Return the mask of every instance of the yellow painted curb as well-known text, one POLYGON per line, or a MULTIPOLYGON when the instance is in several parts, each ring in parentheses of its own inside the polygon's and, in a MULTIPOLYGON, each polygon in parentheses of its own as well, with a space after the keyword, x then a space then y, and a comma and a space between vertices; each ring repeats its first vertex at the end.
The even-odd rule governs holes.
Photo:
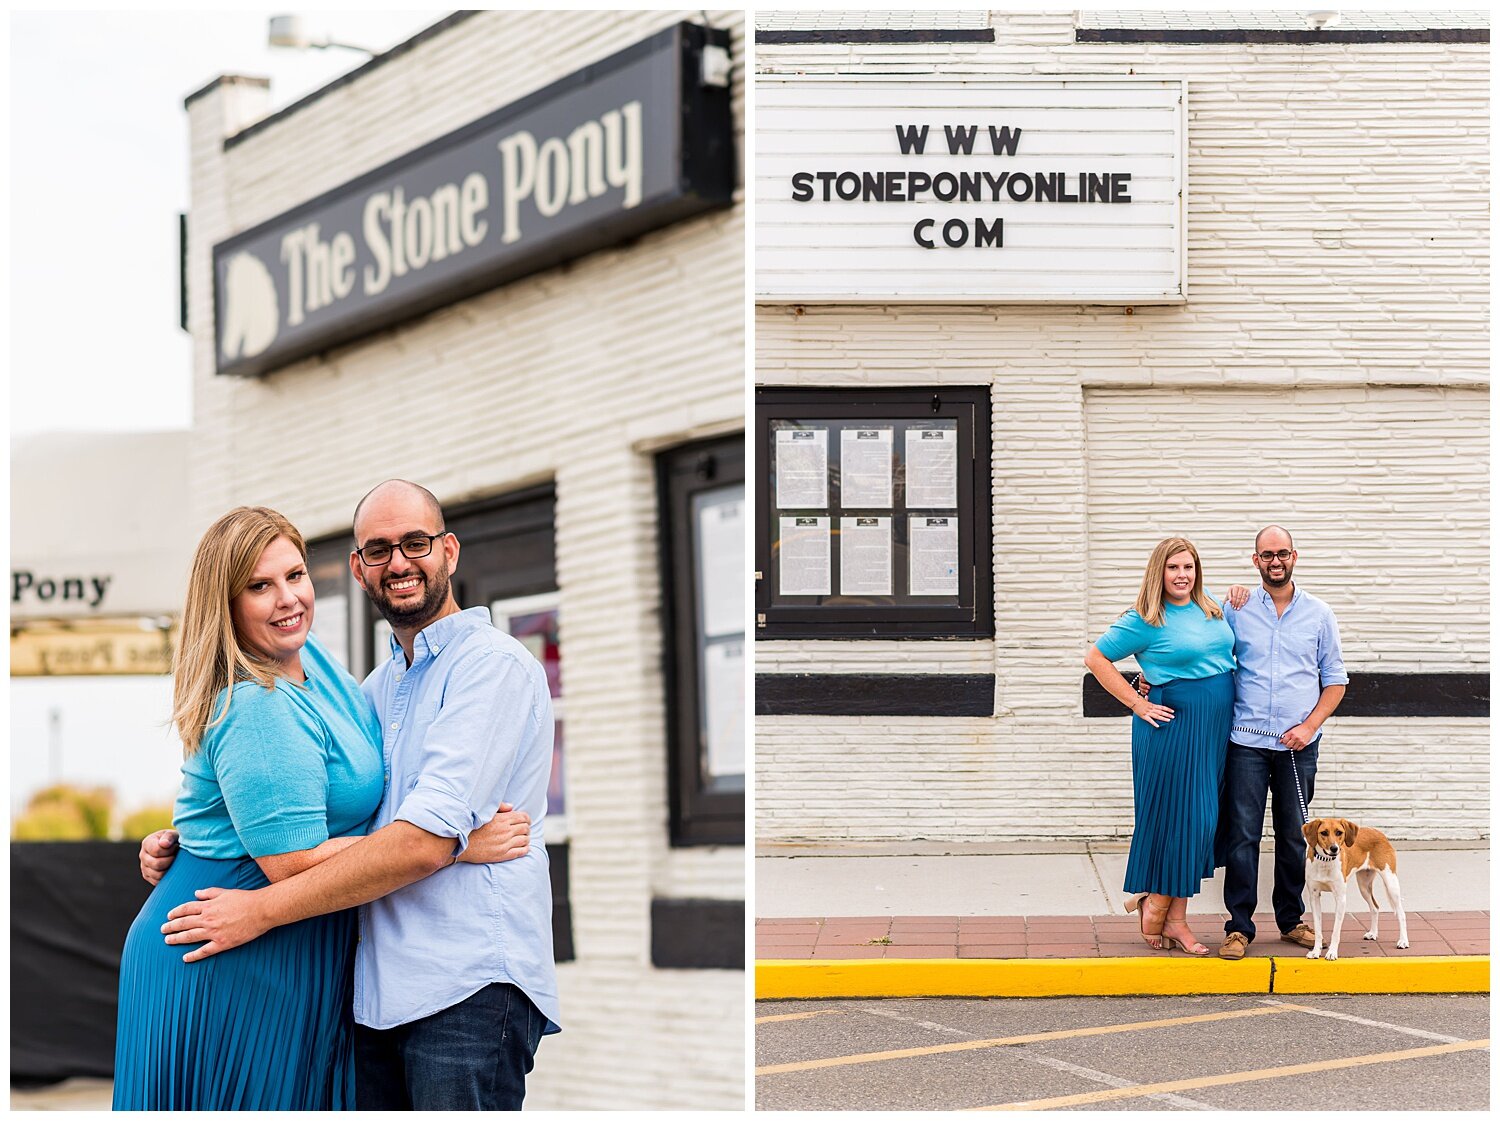
POLYGON ((1281 957, 1275 958, 1274 991, 1278 994, 1363 993, 1486 993, 1490 991, 1490 960, 1488 956, 1430 956, 1342 959, 1332 961, 1281 957))
POLYGON ((1265 993, 1270 991, 1271 958, 1238 961, 1130 958, 974 959, 763 960, 756 963, 756 999, 942 996, 1021 997, 1163 994, 1265 993))
POLYGON ((1238 962, 1158 958, 758 960, 754 967, 757 1000, 904 997, 1038 997, 1126 995, 1381 993, 1473 993, 1489 991, 1489 956, 1457 956, 1453 957, 1365 958, 1329 962, 1299 958, 1247 958, 1238 962))

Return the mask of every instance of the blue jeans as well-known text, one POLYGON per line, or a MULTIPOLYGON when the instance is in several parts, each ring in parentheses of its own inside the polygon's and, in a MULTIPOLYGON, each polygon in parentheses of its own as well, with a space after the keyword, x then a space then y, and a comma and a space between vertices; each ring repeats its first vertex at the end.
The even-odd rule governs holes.
POLYGON ((1224 903, 1229 915, 1224 932, 1239 932, 1253 942, 1255 935, 1253 916, 1256 908, 1259 853, 1268 791, 1271 797, 1275 863, 1272 901, 1277 924, 1283 934, 1302 923, 1306 850, 1296 780, 1309 807, 1312 801, 1319 743, 1315 741, 1299 751, 1266 750, 1229 743, 1222 787, 1218 841, 1218 862, 1225 867, 1224 903))
POLYGON ((355 1097, 358 1110, 520 1110, 527 1076, 547 1020, 518 987, 507 983, 493 983, 461 1002, 432 1015, 385 1031, 355 1024, 355 1097))

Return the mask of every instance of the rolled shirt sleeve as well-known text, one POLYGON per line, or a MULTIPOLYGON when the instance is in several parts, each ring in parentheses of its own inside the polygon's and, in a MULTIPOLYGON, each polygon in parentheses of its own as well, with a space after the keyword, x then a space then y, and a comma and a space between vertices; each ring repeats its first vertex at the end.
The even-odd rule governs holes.
MULTIPOLYGON (((473 653, 453 669, 440 704, 423 736, 416 782, 402 798, 394 816, 435 835, 455 838, 459 855, 468 847, 469 834, 492 818, 522 746, 536 722, 536 682, 526 666, 506 652, 487 649, 473 653)), ((426 715, 419 710, 416 716, 420 722, 426 715)))
POLYGON ((1336 617, 1331 609, 1326 612, 1319 638, 1318 651, 1321 688, 1333 685, 1348 685, 1349 679, 1342 655, 1340 631, 1336 617))

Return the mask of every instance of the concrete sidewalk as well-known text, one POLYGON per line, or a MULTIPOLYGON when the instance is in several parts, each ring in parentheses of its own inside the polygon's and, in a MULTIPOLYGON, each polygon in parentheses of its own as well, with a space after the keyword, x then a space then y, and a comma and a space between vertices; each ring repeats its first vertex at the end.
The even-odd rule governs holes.
MULTIPOLYGON (((757 996, 1000 995, 1138 995, 1190 992, 1488 992, 1489 914, 1489 851, 1475 843, 1407 842, 1397 847, 1410 946, 1398 951, 1395 915, 1382 909, 1377 941, 1366 940, 1367 910, 1355 889, 1335 962, 1309 961, 1304 949, 1281 941, 1270 908, 1271 857, 1263 851, 1256 941, 1242 963, 1152 950, 1141 942, 1135 917, 1122 913, 1126 844, 965 846, 933 845, 762 848, 755 861, 757 996)), ((1189 904, 1193 932, 1214 951, 1223 935, 1222 881, 1219 877, 1189 904)), ((1324 940, 1332 928, 1332 900, 1325 906, 1324 940)))

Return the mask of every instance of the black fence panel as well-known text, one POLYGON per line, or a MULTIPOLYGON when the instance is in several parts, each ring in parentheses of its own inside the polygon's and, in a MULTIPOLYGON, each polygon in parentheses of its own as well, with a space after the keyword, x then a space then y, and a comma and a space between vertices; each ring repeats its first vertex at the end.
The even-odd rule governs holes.
MULTIPOLYGON (((138 875, 138 842, 12 842, 11 847, 11 1078, 14 1085, 48 1084, 72 1077, 113 1077, 119 966, 126 933, 152 889, 138 875)), ((568 877, 568 845, 550 846, 554 937, 557 961, 574 959, 568 877)))
POLYGON ((127 931, 151 890, 137 871, 138 842, 12 842, 11 850, 11 1077, 14 1084, 47 1083, 78 1076, 110 1078, 113 1074, 119 963, 127 931))

